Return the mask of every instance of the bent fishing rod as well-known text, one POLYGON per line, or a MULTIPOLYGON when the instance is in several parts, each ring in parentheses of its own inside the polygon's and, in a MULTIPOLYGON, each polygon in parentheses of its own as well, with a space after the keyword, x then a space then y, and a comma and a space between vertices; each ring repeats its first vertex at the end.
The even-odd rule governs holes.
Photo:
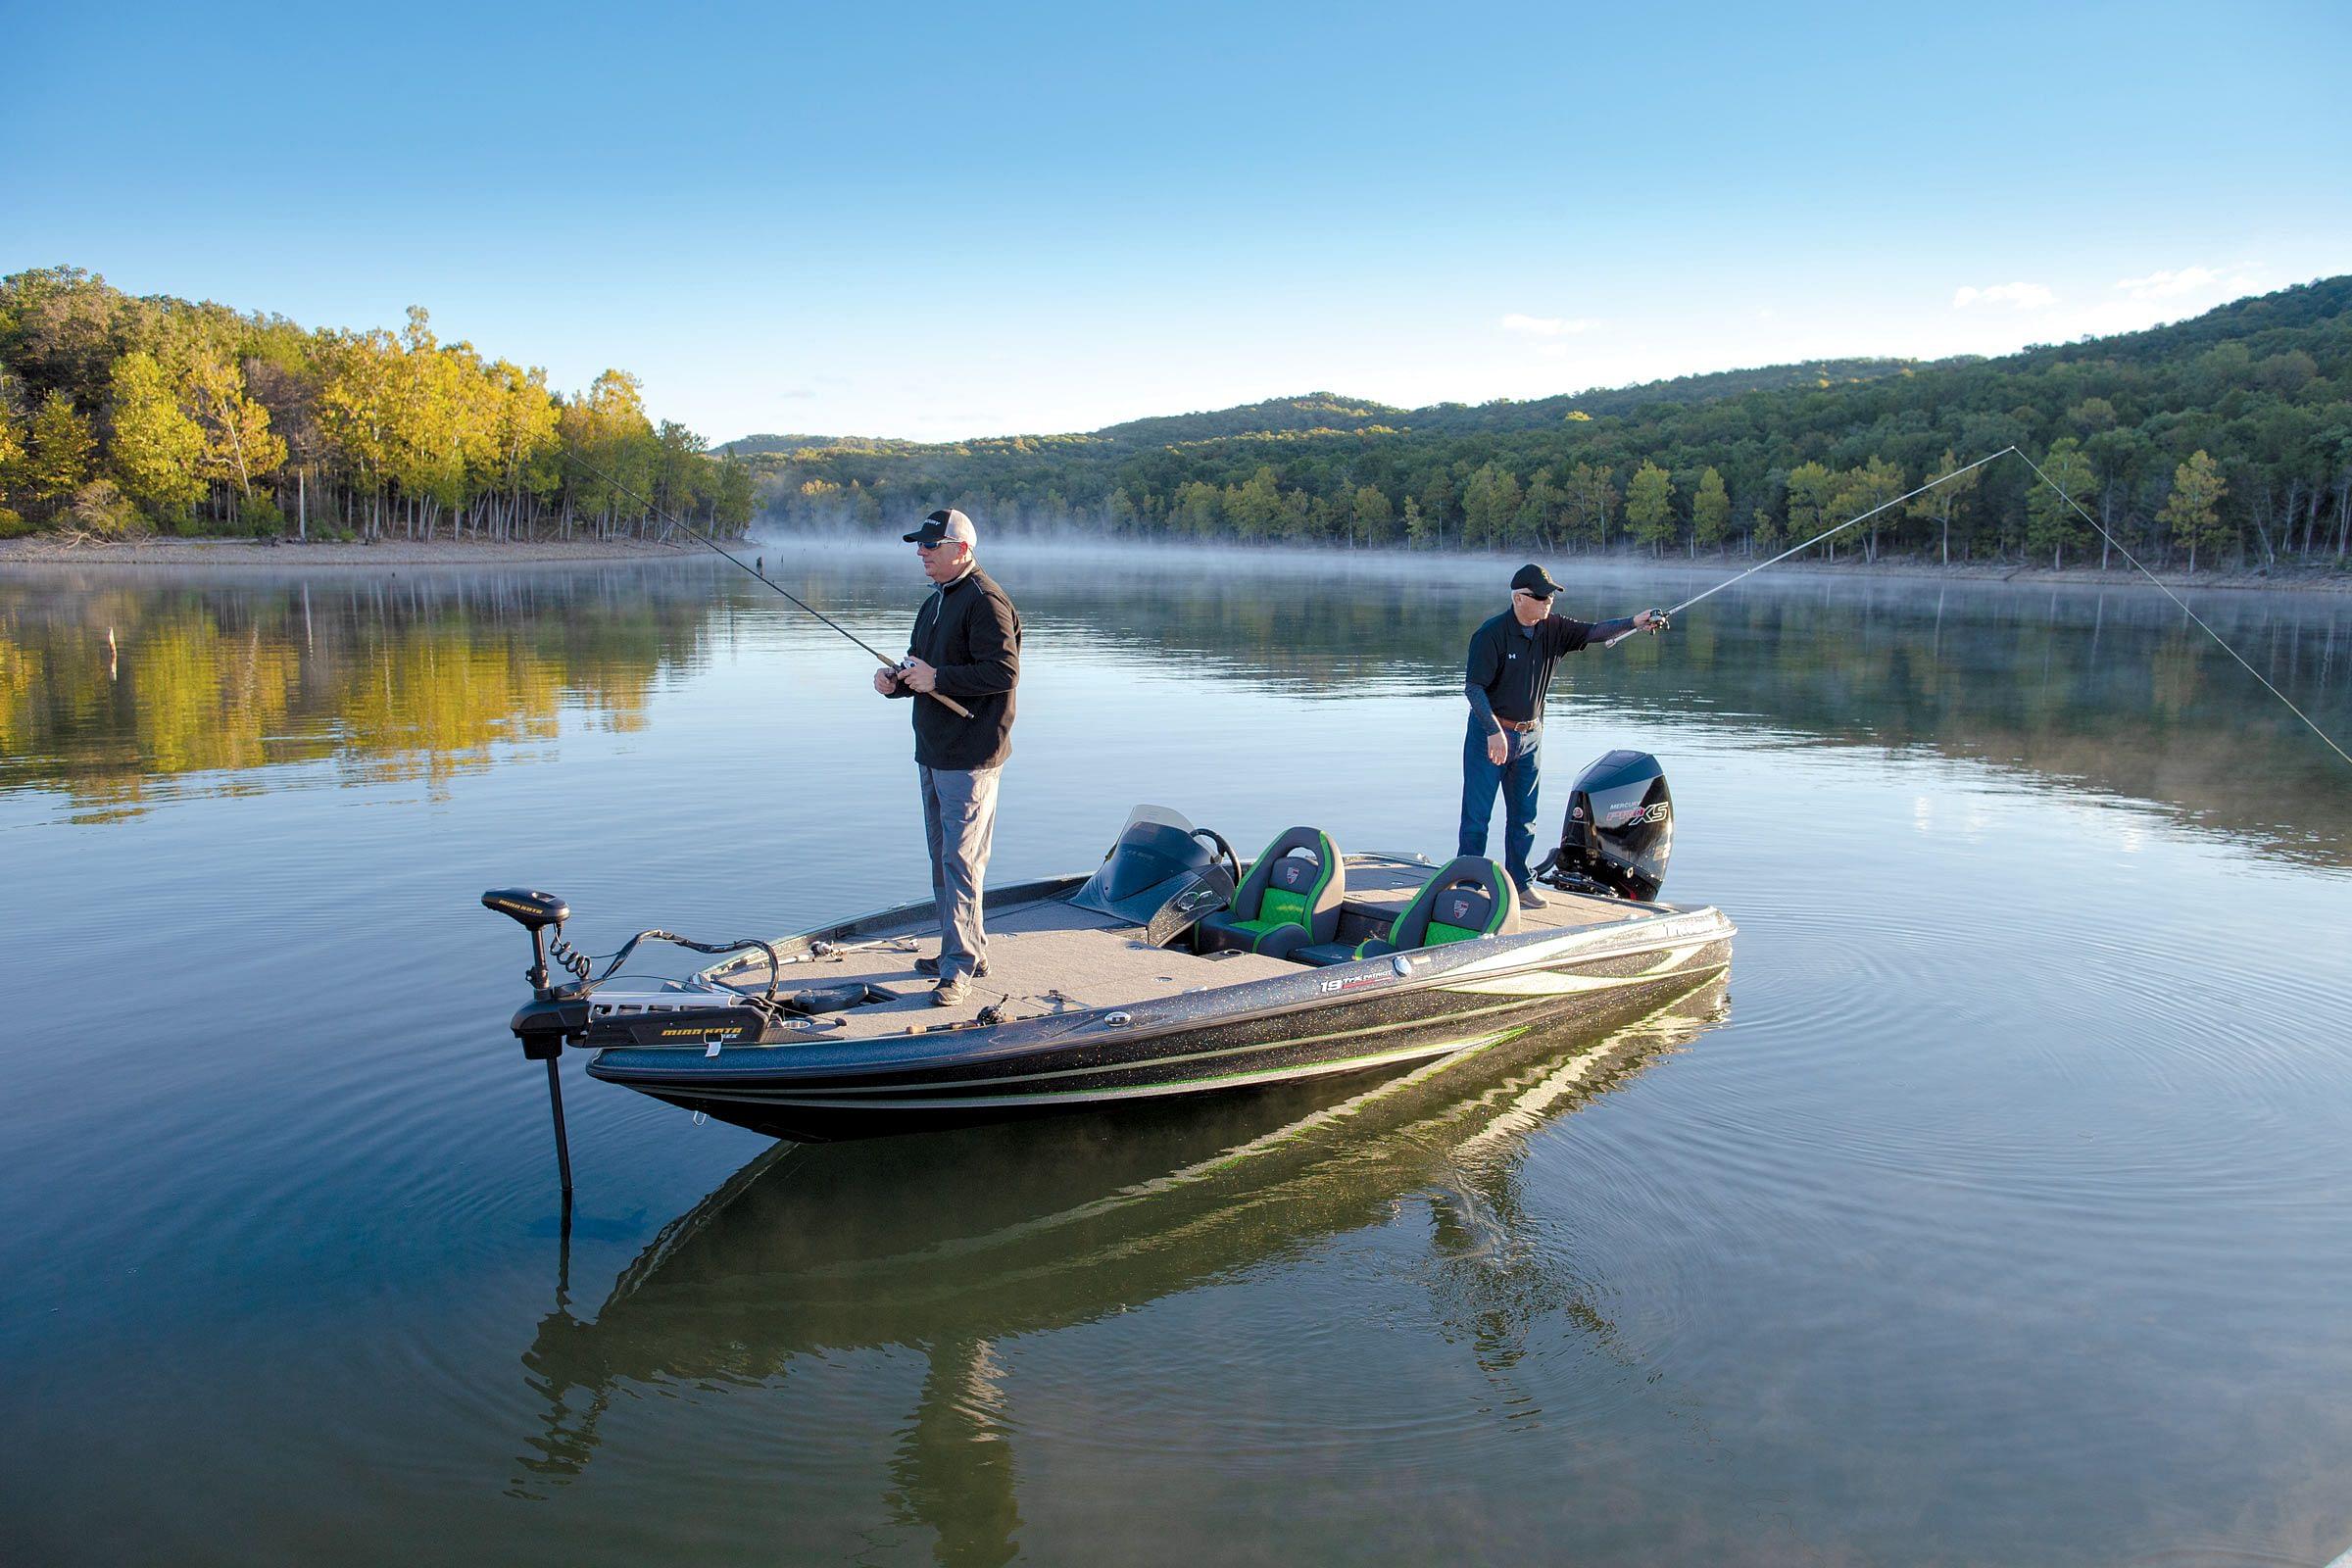
MULTIPOLYGON (((2042 469, 2024 450, 2013 443, 1835 525, 1658 613, 1660 629, 1690 607, 1854 525, 2013 453, 2136 570, 2165 594, 2181 612, 2343 761, 2352 765, 2352 754, 2295 704, 2145 564, 2081 503, 2042 469)), ((1607 640, 1602 646, 1611 647, 1634 634, 1631 629, 1607 640)))
MULTIPOLYGON (((770 578, 762 570, 740 560, 708 535, 668 514, 646 497, 566 450, 560 448, 566 461, 647 509, 648 513, 698 541, 876 659, 882 666, 896 673, 904 669, 906 662, 893 660, 770 578)), ((972 718, 972 710, 952 698, 935 690, 916 694, 931 699, 962 718, 972 718)))

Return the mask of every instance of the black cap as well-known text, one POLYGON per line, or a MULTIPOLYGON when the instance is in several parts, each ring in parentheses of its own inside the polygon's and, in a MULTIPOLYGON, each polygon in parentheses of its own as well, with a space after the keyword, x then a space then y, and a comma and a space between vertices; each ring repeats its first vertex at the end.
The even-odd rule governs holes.
POLYGON ((948 540, 959 540, 968 544, 976 544, 976 531, 966 515, 956 509, 941 509, 930 514, 921 527, 903 536, 905 541, 926 545, 935 545, 948 540))
POLYGON ((1551 580, 1542 565, 1530 564, 1520 568, 1513 576, 1510 585, 1515 590, 1525 590, 1535 597, 1548 599, 1560 591, 1560 585, 1551 580))

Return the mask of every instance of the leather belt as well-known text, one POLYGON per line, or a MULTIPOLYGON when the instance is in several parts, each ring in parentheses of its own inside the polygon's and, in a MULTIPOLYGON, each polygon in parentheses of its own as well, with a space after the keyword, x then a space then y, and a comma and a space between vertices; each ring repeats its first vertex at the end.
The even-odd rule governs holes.
POLYGON ((1517 720, 1496 716, 1496 722, 1505 730, 1522 733, 1532 731, 1538 728, 1538 724, 1531 720, 1517 720))

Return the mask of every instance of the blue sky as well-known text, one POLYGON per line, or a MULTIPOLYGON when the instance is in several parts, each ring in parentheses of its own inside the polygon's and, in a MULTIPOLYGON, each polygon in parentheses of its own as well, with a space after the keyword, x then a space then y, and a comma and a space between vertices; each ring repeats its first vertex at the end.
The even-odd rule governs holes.
POLYGON ((651 408, 718 439, 755 430, 944 436, 1075 428, 1323 387, 1398 404, 1520 397, 1819 355, 1989 353, 2189 315, 2231 297, 2352 269, 2352 99, 2334 81, 2352 49, 2352 6, 2259 4, 2037 6, 1153 6, 201 7, 19 8, 0 116, 0 271, 70 262, 134 292, 208 297, 319 325, 390 325, 423 303, 440 331, 582 386, 609 364, 642 375, 651 408))

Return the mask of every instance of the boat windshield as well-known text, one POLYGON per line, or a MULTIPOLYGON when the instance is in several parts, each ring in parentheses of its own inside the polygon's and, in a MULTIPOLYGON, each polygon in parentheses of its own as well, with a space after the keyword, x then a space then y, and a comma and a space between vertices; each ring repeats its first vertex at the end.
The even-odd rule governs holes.
POLYGON ((1089 881, 1070 899, 1072 904, 1141 925, 1149 922, 1177 885, 1189 882, 1213 863, 1213 854, 1183 815, 1166 808, 1145 805, 1134 808, 1109 852, 1089 881))

